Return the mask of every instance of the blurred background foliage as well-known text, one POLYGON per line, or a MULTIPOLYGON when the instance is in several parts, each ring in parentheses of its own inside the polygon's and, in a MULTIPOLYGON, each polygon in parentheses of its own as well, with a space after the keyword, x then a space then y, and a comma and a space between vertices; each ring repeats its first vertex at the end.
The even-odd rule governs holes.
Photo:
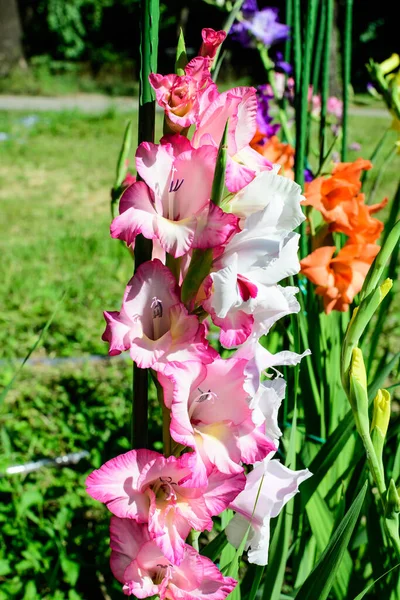
MULTIPOLYGON (((77 91, 101 91, 113 94, 130 94, 138 91, 134 83, 138 79, 139 0, 0 0, 0 77, 0 91, 14 93, 61 93, 77 91), (49 86, 49 79, 54 76, 63 78, 64 85, 49 86)), ((169 72, 173 63, 178 29, 182 27, 190 54, 194 55, 200 43, 199 33, 202 27, 222 28, 230 3, 223 0, 169 0, 161 3, 161 20, 159 66, 160 72, 169 72)), ((372 55, 379 63, 397 49, 397 20, 390 17, 394 4, 388 0, 377 3, 370 0, 356 3, 353 33, 353 84, 356 91, 363 92, 368 81, 365 64, 372 55)), ((229 40, 225 43, 226 55, 220 78, 230 80, 246 77, 257 83, 262 82, 263 69, 254 49, 244 49, 236 42, 229 40)), ((336 53, 340 54, 340 34, 343 22, 343 0, 335 0, 335 28, 338 40, 336 53)), ((271 5, 280 7, 281 20, 285 19, 285 0, 262 1, 260 7, 271 5)), ((336 61, 340 72, 340 56, 336 61)))

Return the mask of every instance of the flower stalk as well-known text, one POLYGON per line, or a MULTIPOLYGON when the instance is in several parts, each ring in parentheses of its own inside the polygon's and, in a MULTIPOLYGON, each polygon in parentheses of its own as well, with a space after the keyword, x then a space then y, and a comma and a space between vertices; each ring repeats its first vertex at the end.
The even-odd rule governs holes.
POLYGON ((351 82, 351 63, 352 41, 352 29, 353 7, 353 0, 346 0, 345 11, 344 37, 343 50, 343 109, 342 132, 342 146, 341 157, 342 161, 346 161, 347 156, 348 134, 348 120, 349 98, 351 82))
MULTIPOLYGON (((140 54, 141 58, 140 71, 140 88, 139 97, 138 140, 139 144, 145 141, 153 142, 155 133, 155 94, 149 82, 149 75, 157 69, 159 10, 159 0, 142 0, 141 5, 141 25, 140 54)), ((135 362, 133 366, 133 388, 131 442, 134 448, 148 448, 148 397, 149 377, 147 369, 140 369, 135 362)), ((135 271, 144 263, 150 260, 152 247, 151 241, 140 235, 136 241, 134 253, 135 271)))

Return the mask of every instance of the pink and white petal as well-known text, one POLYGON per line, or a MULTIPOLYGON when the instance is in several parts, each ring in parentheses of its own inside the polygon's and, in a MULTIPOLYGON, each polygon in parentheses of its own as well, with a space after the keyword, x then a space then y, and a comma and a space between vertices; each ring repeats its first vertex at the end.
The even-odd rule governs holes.
POLYGON ((148 239, 154 239, 155 235, 154 222, 154 218, 156 214, 153 204, 149 189, 143 182, 136 182, 127 188, 123 193, 120 202, 120 215, 113 220, 110 227, 111 237, 125 241, 128 246, 133 244, 137 235, 141 233, 148 239))
POLYGON ((273 507, 271 511, 271 517, 277 517, 283 507, 297 492, 300 484, 311 477, 312 473, 307 469, 296 471, 289 469, 277 460, 267 460, 265 468, 265 473, 263 485, 263 494, 267 494, 269 499, 273 502, 273 507))
POLYGON ((206 377, 206 366, 197 360, 193 360, 182 363, 169 361, 162 373, 158 373, 157 377, 159 382, 163 388, 163 396, 165 405, 170 409, 173 402, 186 404, 188 399, 190 391, 192 385, 196 387, 206 377))
POLYGON ((161 246, 157 239, 153 239, 152 254, 152 260, 156 259, 160 260, 164 265, 166 261, 166 253, 164 249, 161 246))
POLYGON ((153 369, 159 371, 164 369, 167 361, 180 362, 198 360, 205 364, 211 363, 218 355, 217 351, 209 345, 205 337, 205 329, 204 324, 200 324, 197 332, 195 338, 191 341, 189 345, 185 344, 174 344, 166 356, 156 364, 153 365, 153 369))
MULTIPOLYGON (((143 142, 138 148, 136 152, 136 167, 139 174, 153 192, 156 200, 160 201, 164 196, 168 194, 171 177, 171 171, 174 161, 174 152, 171 143, 161 144, 155 144, 147 142, 143 142)), ((160 204, 156 204, 158 213, 160 204)))
POLYGON ((308 350, 300 354, 288 351, 283 351, 274 355, 267 350, 258 342, 258 338, 255 336, 249 339, 246 343, 237 350, 234 355, 235 358, 246 358, 248 362, 245 369, 246 378, 244 387, 250 396, 254 396, 259 388, 260 384, 260 378, 262 373, 270 368, 283 365, 292 366, 297 364, 306 356, 312 353, 308 350))
POLYGON ((296 183, 285 177, 280 176, 272 170, 269 171, 265 170, 258 174, 250 184, 237 193, 229 204, 229 210, 240 217, 247 217, 256 212, 263 211, 263 214, 256 217, 256 221, 262 219, 271 227, 275 227, 289 231, 294 230, 305 218, 300 203, 305 198, 301 194, 301 188, 296 183))
MULTIPOLYGON (((263 433, 260 429, 249 427, 248 433, 240 436, 238 441, 240 450, 241 451, 242 461, 247 464, 253 464, 264 459, 270 452, 276 452, 277 448, 275 444, 265 436, 265 432, 263 433)), ((252 425, 254 427, 253 422, 252 425)))
POLYGON ((257 281, 266 285, 272 285, 277 283, 285 278, 298 273, 300 269, 300 264, 298 258, 298 248, 300 235, 291 231, 289 234, 284 237, 277 257, 264 267, 258 267, 253 270, 252 277, 257 281))
POLYGON ((212 516, 217 515, 224 511, 236 498, 244 489, 246 484, 246 477, 243 471, 233 474, 223 474, 215 468, 208 474, 208 485, 203 495, 203 497, 209 512, 212 516))
POLYGON ((229 156, 227 161, 226 176, 226 180, 225 180, 227 189, 232 193, 237 193, 250 183, 255 177, 256 173, 253 169, 241 163, 233 157, 233 158, 229 156))
POLYGON ((148 450, 132 450, 108 461, 97 470, 90 474, 86 480, 86 491, 91 497, 104 503, 113 514, 121 518, 131 518, 144 524, 147 520, 149 503, 147 496, 141 493, 138 487, 139 478, 144 469, 159 457, 158 453, 148 450))
POLYGON ((236 254, 232 254, 226 262, 227 264, 221 269, 215 272, 210 275, 213 284, 211 297, 202 303, 206 310, 220 319, 224 319, 230 311, 242 303, 237 284, 238 271, 237 266, 238 258, 236 254))
POLYGON ((139 599, 157 596, 160 592, 162 585, 154 584, 152 577, 151 578, 152 573, 143 569, 136 559, 127 568, 124 575, 125 583, 123 589, 124 595, 133 595, 139 599))
POLYGON ((165 557, 174 564, 179 565, 183 558, 185 544, 185 540, 191 530, 191 526, 186 519, 181 516, 174 510, 169 510, 167 515, 163 514, 165 511, 156 510, 150 511, 149 518, 149 532, 151 537, 157 545, 165 557))
POLYGON ((176 192, 169 193, 168 202, 174 204, 174 219, 183 219, 193 215, 198 215, 208 204, 211 193, 217 154, 217 148, 211 145, 204 145, 196 150, 192 148, 178 155, 174 163, 174 169, 173 180, 180 183, 176 192))
POLYGON ((214 395, 202 402, 197 402, 192 393, 190 406, 192 415, 194 420, 210 425, 227 421, 231 421, 234 425, 239 425, 248 420, 251 416, 251 411, 248 405, 247 400, 248 396, 243 387, 244 379, 244 369, 247 363, 247 360, 238 360, 230 358, 226 359, 217 358, 215 361, 206 367, 206 375, 203 380, 192 387, 194 394, 198 399, 198 388, 201 383, 201 387, 206 390, 209 389, 214 395))
POLYGON ((179 155, 185 152, 190 152, 193 148, 189 140, 186 136, 177 134, 169 134, 163 136, 160 141, 160 145, 165 145, 169 144, 172 149, 173 155, 175 159, 179 157, 179 155))
POLYGON ((223 244, 235 233, 238 231, 238 218, 232 214, 226 213, 212 202, 209 202, 207 207, 202 211, 198 217, 198 222, 192 246, 195 248, 214 248, 223 244))
POLYGON ((171 437, 178 443, 191 448, 195 448, 196 446, 194 436, 194 432, 188 412, 188 399, 185 401, 172 403, 170 430, 171 437))
POLYGON ((265 424, 265 433, 270 439, 276 441, 281 437, 282 433, 278 426, 278 412, 282 401, 285 396, 286 382, 283 377, 278 377, 272 380, 268 380, 261 382, 260 386, 257 393, 250 402, 250 406, 253 410, 253 422, 257 425, 265 424))
POLYGON ((158 216, 157 216, 154 221, 155 236, 159 241, 162 248, 167 252, 176 258, 181 257, 191 249, 197 225, 197 219, 194 215, 178 221, 174 221, 158 216))
POLYGON ((251 334, 254 322, 254 318, 252 314, 248 314, 241 310, 231 310, 224 319, 222 319, 211 313, 211 317, 215 325, 221 328, 220 335, 220 343, 226 348, 232 348, 243 344, 251 334))
POLYGON ((235 146, 234 152, 235 154, 244 148, 249 145, 254 136, 256 129, 257 102, 256 89, 252 87, 238 87, 230 91, 236 96, 242 95, 242 99, 237 108, 237 113, 233 115, 232 124, 232 128, 234 128, 235 146))
POLYGON ((110 563, 111 569, 116 579, 122 583, 125 583, 124 575, 125 571, 128 566, 137 556, 142 546, 150 539, 147 526, 143 524, 139 524, 132 519, 122 519, 112 515, 110 523, 110 542, 111 552, 110 563))
MULTIPOLYGON (((169 351, 163 362, 181 362, 197 360, 205 364, 212 362, 217 354, 215 350, 209 346, 205 338, 205 329, 203 325, 199 323, 198 318, 194 315, 188 315, 186 308, 180 304, 172 308, 170 314, 170 330, 172 338, 172 343, 169 351)), ((163 371, 163 366, 159 368, 163 371)))
POLYGON ((198 426, 194 428, 195 433, 194 437, 197 451, 201 457, 208 471, 215 465, 219 472, 224 473, 233 474, 242 472, 242 468, 239 464, 241 460, 241 454, 238 446, 239 428, 231 423, 226 422, 207 425, 198 426))
POLYGON ((157 259, 154 260, 143 263, 137 270, 135 274, 128 283, 125 290, 122 309, 126 315, 134 321, 137 320, 141 323, 142 331, 147 335, 152 337, 153 331, 153 322, 151 305, 155 296, 162 304, 162 316, 159 320, 159 329, 162 334, 170 330, 170 308, 180 302, 179 289, 175 279, 170 270, 157 259))
POLYGON ((224 577, 215 564, 209 559, 200 555, 191 546, 186 546, 186 550, 184 559, 179 567, 174 568, 171 580, 169 584, 169 592, 171 595, 171 600, 224 600, 233 590, 237 584, 235 580, 228 577, 224 577))
POLYGON ((106 321, 106 328, 102 336, 102 340, 109 343, 109 355, 114 356, 119 354, 124 351, 129 349, 131 343, 130 338, 131 323, 125 315, 115 311, 109 312, 105 311, 103 314, 106 321))
POLYGON ((261 154, 248 145, 239 150, 235 156, 236 160, 252 170, 256 173, 258 173, 264 170, 273 170, 274 165, 261 154))
POLYGON ((228 144, 228 151, 231 156, 237 152, 237 146, 235 140, 235 130, 237 123, 237 114, 238 108, 243 96, 245 88, 236 88, 217 95, 214 100, 208 107, 201 116, 199 120, 191 143, 196 147, 203 145, 209 135, 213 140, 214 144, 218 147, 222 138, 227 120, 229 119, 228 144))
POLYGON ((269 286, 265 286, 259 283, 257 299, 249 302, 248 311, 253 313, 254 319, 253 334, 257 339, 268 333, 273 324, 278 320, 289 314, 298 313, 301 308, 294 294, 298 291, 297 288, 283 287, 277 285, 269 286))
POLYGON ((146 335, 132 339, 132 344, 130 348, 130 355, 133 361, 141 368, 148 368, 152 367, 166 355, 171 347, 172 341, 171 333, 169 331, 160 338, 156 340, 149 339, 146 335))

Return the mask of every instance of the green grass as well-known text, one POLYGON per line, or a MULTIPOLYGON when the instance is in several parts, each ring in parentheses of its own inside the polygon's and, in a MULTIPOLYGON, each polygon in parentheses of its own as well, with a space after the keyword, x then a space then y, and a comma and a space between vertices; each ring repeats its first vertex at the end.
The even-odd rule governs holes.
POLYGON ((113 96, 138 94, 138 82, 132 80, 132 74, 136 68, 132 61, 123 59, 109 63, 103 63, 95 75, 88 64, 69 61, 58 61, 51 59, 48 55, 33 57, 28 68, 15 67, 6 77, 2 77, 0 81, 0 93, 22 95, 60 96, 82 93, 100 93, 109 94, 113 96))
MULTIPOLYGON (((110 210, 109 197, 126 118, 115 113, 98 116, 84 116, 76 113, 40 114, 37 123, 28 128, 21 120, 25 115, 0 113, 0 130, 10 137, 0 143, 0 199, 2 208, 0 285, 2 362, 0 384, 6 385, 17 366, 12 359, 24 357, 37 338, 64 292, 65 296, 42 344, 34 354, 34 358, 77 357, 106 354, 107 348, 101 337, 104 328, 103 309, 118 310, 125 286, 132 273, 132 259, 123 245, 109 237, 110 210)), ((108 568, 108 514, 104 507, 88 498, 84 490, 84 479, 90 471, 112 456, 128 449, 132 368, 129 361, 114 360, 85 364, 70 362, 25 367, 0 410, 1 452, 0 473, 9 465, 86 449, 90 452, 89 460, 61 470, 49 468, 27 475, 0 478, 0 528, 0 600, 11 598, 58 600, 94 600, 123 597, 108 568)), ((350 161, 358 156, 369 157, 379 135, 390 119, 351 117, 349 141, 362 144, 362 150, 349 154, 350 161)), ((387 169, 376 199, 393 195, 398 180, 398 162, 397 158, 387 169)), ((151 443, 156 449, 160 420, 153 393, 151 427, 151 443)), ((390 146, 389 138, 382 159, 390 146)))

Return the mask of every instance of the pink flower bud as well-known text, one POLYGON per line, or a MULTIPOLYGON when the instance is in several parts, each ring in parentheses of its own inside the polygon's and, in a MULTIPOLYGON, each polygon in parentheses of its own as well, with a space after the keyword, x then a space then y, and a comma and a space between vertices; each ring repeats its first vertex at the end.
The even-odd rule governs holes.
POLYGON ((204 28, 202 31, 202 36, 203 42, 199 51, 199 55, 203 57, 208 57, 214 59, 218 48, 224 41, 227 35, 224 30, 216 31, 211 28, 204 28))

